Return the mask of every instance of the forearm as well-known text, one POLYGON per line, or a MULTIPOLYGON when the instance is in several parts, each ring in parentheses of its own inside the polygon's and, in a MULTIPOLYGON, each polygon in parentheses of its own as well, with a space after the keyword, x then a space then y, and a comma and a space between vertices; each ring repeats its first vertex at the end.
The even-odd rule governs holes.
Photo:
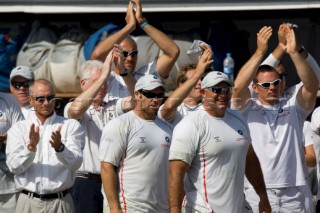
POLYGON ((184 191, 184 177, 187 170, 188 166, 187 164, 181 161, 177 160, 173 161, 170 161, 169 185, 169 195, 170 213, 180 213, 181 211, 183 198, 185 194, 184 191))
POLYGON ((318 90, 319 86, 319 83, 316 75, 315 74, 315 73, 311 67, 301 54, 297 52, 293 52, 295 53, 290 53, 290 56, 294 64, 297 71, 297 73, 304 86, 308 92, 316 94, 318 90))
POLYGON ((111 164, 106 162, 101 162, 101 176, 103 185, 103 189, 106 195, 110 209, 111 210, 121 210, 117 188, 117 179, 115 171, 115 167, 111 164))
POLYGON ((157 45, 163 53, 157 60, 157 70, 160 77, 165 79, 168 77, 171 70, 179 56, 180 51, 179 48, 174 41, 167 36, 167 35, 155 28, 151 25, 147 24, 143 29, 149 36, 157 45))
POLYGON ((123 79, 126 85, 131 96, 134 96, 134 89, 136 82, 135 78, 134 77, 131 73, 127 73, 129 74, 125 76, 122 76, 123 79))
POLYGON ((165 120, 169 120, 174 117, 177 111, 178 106, 181 105, 184 100, 195 86, 199 80, 201 76, 196 74, 198 73, 194 73, 189 79, 172 92, 165 102, 163 107, 160 113, 161 113, 161 117, 165 119, 165 120))
POLYGON ((99 43, 94 50, 91 56, 91 60, 95 60, 104 61, 108 54, 112 49, 114 45, 114 44, 118 44, 128 36, 132 33, 135 28, 135 25, 133 25, 127 24, 126 26, 119 31, 111 35, 107 38, 99 43))
POLYGON ((264 180, 263 175, 259 161, 251 145, 250 147, 247 154, 246 161, 246 168, 245 170, 246 176, 249 182, 251 183, 259 197, 266 196, 267 196, 266 192, 266 188, 264 180))
POLYGON ((68 117, 71 118, 78 120, 81 119, 87 110, 93 102, 96 96, 102 85, 103 84, 105 83, 105 79, 101 79, 102 78, 99 79, 87 89, 80 94, 72 103, 69 109, 68 110, 68 117))

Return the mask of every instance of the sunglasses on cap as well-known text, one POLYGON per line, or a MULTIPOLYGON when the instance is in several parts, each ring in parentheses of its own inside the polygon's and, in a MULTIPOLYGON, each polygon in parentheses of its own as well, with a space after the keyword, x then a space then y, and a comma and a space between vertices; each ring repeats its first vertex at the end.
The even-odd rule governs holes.
POLYGON ((31 98, 37 101, 37 102, 42 104, 43 103, 44 103, 46 99, 49 103, 50 102, 55 100, 55 95, 51 95, 49 96, 41 96, 33 97, 31 98))
POLYGON ((232 90, 232 87, 225 87, 227 88, 221 87, 209 87, 211 88, 207 88, 209 89, 213 92, 217 94, 225 93, 226 94, 230 94, 232 90))
POLYGON ((22 86, 26 88, 28 88, 32 83, 32 81, 30 80, 28 80, 23 82, 11 81, 11 85, 16 89, 20 89, 21 86, 22 88, 22 86))
POLYGON ((148 91, 143 90, 139 90, 138 92, 145 96, 145 97, 149 99, 157 98, 161 99, 159 98, 164 98, 165 94, 164 92, 160 93, 155 93, 148 91))
POLYGON ((123 53, 124 57, 133 56, 131 57, 136 57, 138 54, 138 50, 134 50, 129 52, 127 51, 123 51, 123 53))
POLYGON ((272 84, 274 87, 280 86, 279 85, 281 81, 281 79, 276 79, 276 80, 272 82, 269 82, 255 83, 265 89, 269 89, 272 84))

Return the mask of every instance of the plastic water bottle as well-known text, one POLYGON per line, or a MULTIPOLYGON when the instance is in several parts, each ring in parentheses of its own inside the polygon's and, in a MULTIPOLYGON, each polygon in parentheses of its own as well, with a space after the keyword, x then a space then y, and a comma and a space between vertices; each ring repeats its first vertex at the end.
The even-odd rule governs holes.
POLYGON ((229 79, 233 81, 234 79, 234 61, 232 57, 231 58, 231 54, 229 51, 226 55, 226 56, 223 62, 223 72, 228 75, 229 79))

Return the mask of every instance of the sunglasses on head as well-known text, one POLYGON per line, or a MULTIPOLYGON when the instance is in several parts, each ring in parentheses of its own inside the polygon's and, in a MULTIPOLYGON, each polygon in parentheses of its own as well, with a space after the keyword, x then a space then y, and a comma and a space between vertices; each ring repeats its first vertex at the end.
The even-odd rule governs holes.
POLYGON ((272 84, 274 87, 280 86, 279 85, 281 81, 281 79, 276 79, 276 80, 272 82, 268 82, 256 83, 258 85, 262 87, 262 88, 269 89, 272 84))
POLYGON ((51 95, 49 96, 43 96, 33 97, 31 98, 35 100, 39 103, 44 103, 46 99, 49 103, 50 102, 55 100, 55 95, 51 95))
POLYGON ((209 87, 211 88, 207 88, 209 89, 213 92, 217 94, 225 93, 226 94, 230 94, 232 90, 232 88, 230 87, 225 87, 227 88, 221 87, 209 87))
POLYGON ((11 81, 11 85, 16 89, 20 89, 21 86, 22 88, 22 86, 26 88, 28 88, 32 83, 32 81, 30 80, 28 80, 23 82, 11 81))
POLYGON ((133 56, 131 57, 136 57, 138 54, 138 50, 134 50, 129 52, 127 51, 123 51, 123 53, 124 57, 133 56))
POLYGON ((139 90, 139 94, 140 93, 146 97, 146 98, 150 99, 155 98, 160 98, 158 99, 163 98, 164 98, 165 94, 164 92, 160 93, 155 93, 148 91, 143 90, 139 90))

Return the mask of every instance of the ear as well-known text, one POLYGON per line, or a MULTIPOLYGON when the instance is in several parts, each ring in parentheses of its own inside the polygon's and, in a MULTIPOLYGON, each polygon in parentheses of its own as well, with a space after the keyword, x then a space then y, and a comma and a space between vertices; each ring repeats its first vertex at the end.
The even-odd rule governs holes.
POLYGON ((140 100, 141 99, 141 95, 138 91, 134 91, 134 96, 135 100, 140 100))
POLYGON ((253 83, 251 84, 253 85, 251 85, 253 89, 253 90, 257 95, 259 92, 257 86, 258 88, 257 84, 253 83))
POLYGON ((203 98, 206 98, 206 91, 203 89, 201 89, 200 92, 203 98))

